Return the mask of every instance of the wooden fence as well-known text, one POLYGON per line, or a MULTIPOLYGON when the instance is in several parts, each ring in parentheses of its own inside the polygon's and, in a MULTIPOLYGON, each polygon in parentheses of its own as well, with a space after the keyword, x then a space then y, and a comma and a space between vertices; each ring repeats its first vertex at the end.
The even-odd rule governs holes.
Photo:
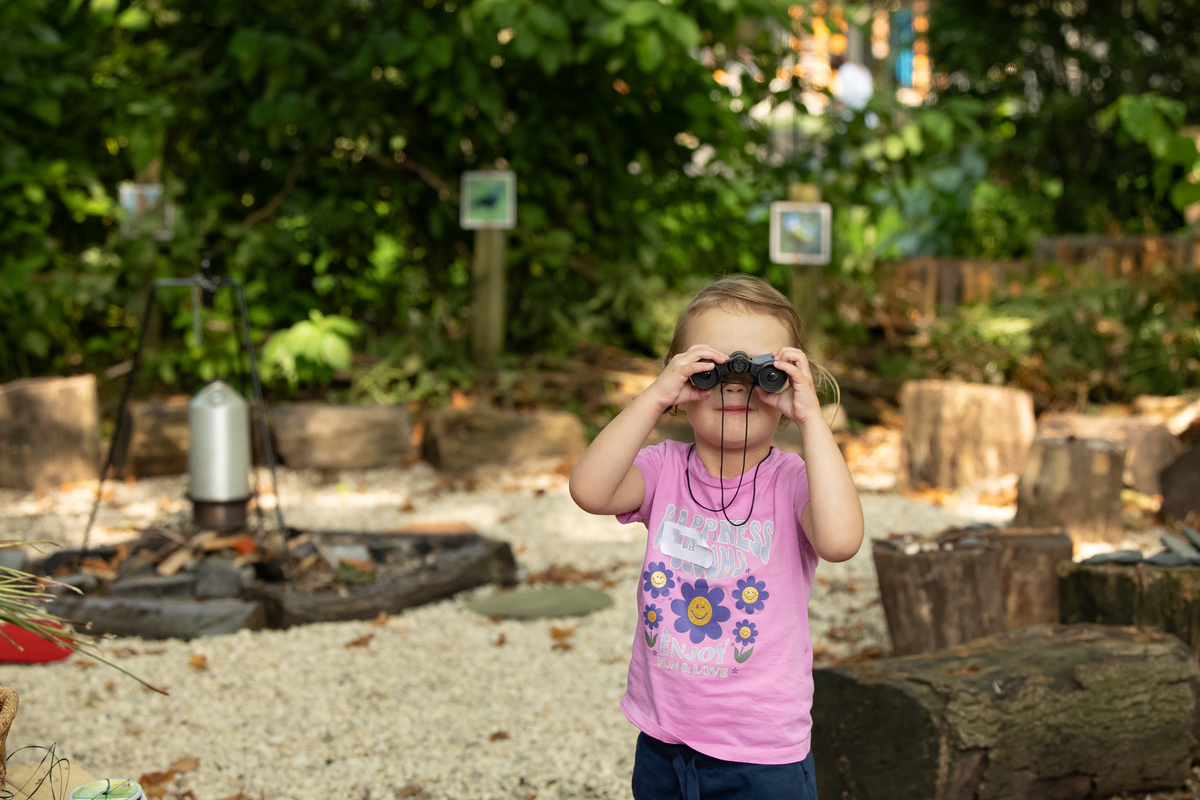
POLYGON ((1029 278, 1040 276, 1048 264, 1058 264, 1070 273, 1084 269, 1100 270, 1106 277, 1124 277, 1133 279, 1148 276, 1159 263, 1175 271, 1200 271, 1200 239, 1173 235, 1151 236, 1120 236, 1082 235, 1044 238, 1035 243, 1033 261, 921 257, 881 264, 883 283, 888 286, 893 311, 905 310, 924 318, 935 317, 938 307, 950 307, 986 301, 995 296, 1018 295, 1029 278))

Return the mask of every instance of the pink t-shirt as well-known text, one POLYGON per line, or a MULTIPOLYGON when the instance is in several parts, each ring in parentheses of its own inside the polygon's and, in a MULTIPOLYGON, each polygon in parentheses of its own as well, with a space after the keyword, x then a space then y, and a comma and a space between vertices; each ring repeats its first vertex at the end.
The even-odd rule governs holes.
MULTIPOLYGON (((688 444, 670 441, 640 450, 634 462, 645 478, 646 496, 640 509, 616 516, 621 523, 645 522, 649 532, 638 603, 640 616, 622 709, 632 724, 655 739, 687 746, 718 759, 755 764, 782 764, 802 761, 810 751, 812 688, 812 648, 807 609, 818 557, 801 528, 800 515, 809 498, 806 465, 799 456, 772 448, 754 480, 754 468, 747 470, 740 491, 724 513, 703 510, 722 508, 720 480, 708 473, 688 444)), ((724 480, 724 502, 728 504, 738 486, 738 478, 724 480)))

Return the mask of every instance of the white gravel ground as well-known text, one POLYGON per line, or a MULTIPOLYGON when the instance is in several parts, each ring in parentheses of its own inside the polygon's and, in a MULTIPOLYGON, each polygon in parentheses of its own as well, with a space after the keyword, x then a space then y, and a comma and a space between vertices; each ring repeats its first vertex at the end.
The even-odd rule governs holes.
MULTIPOLYGON (((645 527, 588 515, 574 507, 561 475, 509 475, 473 487, 454 486, 423 463, 408 469, 345 473, 330 481, 313 472, 281 471, 281 496, 289 523, 299 527, 384 530, 420 520, 461 521, 511 543, 525 575, 554 563, 591 569, 626 563, 612 573, 614 606, 583 619, 491 623, 464 608, 472 593, 403 613, 377 629, 362 621, 181 641, 112 640, 104 645, 121 666, 170 691, 169 698, 153 694, 111 669, 76 658, 46 666, 0 665, 0 682, 18 690, 22 704, 7 747, 51 745, 96 776, 131 777, 163 769, 185 755, 199 758, 199 769, 176 778, 175 792, 192 790, 197 800, 247 796, 274 800, 324 798, 627 798, 636 733, 618 709, 637 620, 636 589, 644 545, 645 527), (570 650, 555 650, 549 628, 576 626, 570 650), (207 670, 188 666, 193 654, 206 656, 207 670), (346 648, 347 643, 372 632, 367 646, 346 648)), ((850 562, 820 564, 810 608, 816 651, 825 660, 888 644, 867 543, 850 562)), ((78 545, 94 488, 78 487, 42 496, 0 491, 0 534, 78 545)), ((114 484, 92 541, 119 541, 150 521, 186 514, 183 477, 114 484)), ((914 503, 895 495, 862 495, 869 539, 895 531, 932 532, 969 521, 1004 521, 1014 509, 967 505, 956 508, 914 503)))

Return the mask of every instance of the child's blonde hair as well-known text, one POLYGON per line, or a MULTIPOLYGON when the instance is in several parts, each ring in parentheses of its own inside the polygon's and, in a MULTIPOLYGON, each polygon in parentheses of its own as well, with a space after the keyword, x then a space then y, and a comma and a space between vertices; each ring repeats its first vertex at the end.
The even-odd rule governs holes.
POLYGON ((715 308, 771 316, 781 323, 789 334, 791 345, 802 350, 809 358, 810 367, 819 390, 823 385, 832 386, 836 405, 840 405, 840 388, 831 373, 813 360, 804 345, 804 326, 789 299, 763 279, 749 275, 737 273, 721 277, 698 293, 679 316, 669 349, 664 359, 664 365, 669 363, 674 356, 683 351, 688 324, 700 313, 715 308))

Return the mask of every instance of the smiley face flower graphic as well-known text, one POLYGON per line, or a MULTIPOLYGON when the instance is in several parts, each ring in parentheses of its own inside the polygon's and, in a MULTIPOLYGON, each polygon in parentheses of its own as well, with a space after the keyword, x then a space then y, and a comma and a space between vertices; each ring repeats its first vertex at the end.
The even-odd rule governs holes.
POLYGON ((737 580, 737 588, 731 595, 736 601, 736 608, 752 615, 755 611, 762 611, 764 607, 764 601, 769 598, 769 593, 765 590, 766 582, 756 582, 753 576, 749 576, 744 580, 737 580))
POLYGON ((682 599, 672 600, 671 609, 678 617, 673 625, 677 633, 688 633, 693 644, 700 644, 705 638, 720 639, 722 635, 722 623, 727 621, 731 615, 731 610, 721 605, 726 592, 718 586, 710 589, 706 579, 698 579, 694 585, 684 582, 681 589, 682 599))
POLYGON ((651 598, 666 597, 676 585, 673 579, 673 571, 667 567, 665 562, 649 563, 647 570, 643 572, 643 590, 650 593, 651 598))
POLYGON ((644 607, 643 617, 648 629, 653 630, 659 627, 662 619, 662 610, 658 608, 656 604, 649 604, 644 607))
POLYGON ((757 634, 758 634, 756 624, 746 619, 736 624, 732 631, 735 646, 741 646, 743 647, 754 644, 757 634))

